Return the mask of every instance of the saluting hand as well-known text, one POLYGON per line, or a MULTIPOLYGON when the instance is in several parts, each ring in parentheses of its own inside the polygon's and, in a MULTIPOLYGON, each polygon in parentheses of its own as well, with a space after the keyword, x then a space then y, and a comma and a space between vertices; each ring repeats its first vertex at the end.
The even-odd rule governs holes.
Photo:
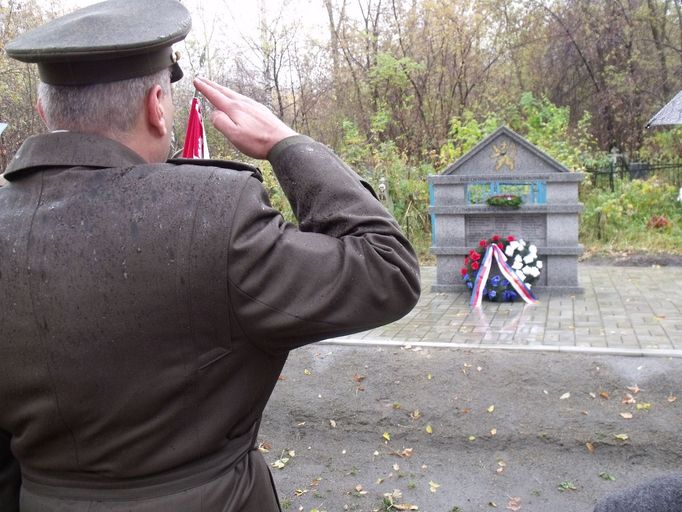
POLYGON ((223 86, 204 78, 194 78, 194 84, 197 90, 204 95, 216 109, 211 116, 212 123, 236 148, 246 155, 254 158, 265 159, 274 145, 285 138, 297 134, 266 107, 252 99, 223 86))

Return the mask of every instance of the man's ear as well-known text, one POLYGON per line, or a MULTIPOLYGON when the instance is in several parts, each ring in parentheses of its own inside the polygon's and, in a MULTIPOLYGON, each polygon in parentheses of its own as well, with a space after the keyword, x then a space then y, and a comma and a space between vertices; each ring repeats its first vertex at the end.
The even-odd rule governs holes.
POLYGON ((162 100, 164 93, 160 85, 156 84, 147 93, 145 109, 147 125, 151 131, 157 135, 162 137, 166 135, 167 131, 166 116, 170 114, 164 111, 163 102, 162 100))
POLYGON ((39 114, 40 118, 41 118, 45 125, 49 129, 48 123, 45 114, 41 99, 39 98, 37 101, 36 105, 36 109, 39 114))

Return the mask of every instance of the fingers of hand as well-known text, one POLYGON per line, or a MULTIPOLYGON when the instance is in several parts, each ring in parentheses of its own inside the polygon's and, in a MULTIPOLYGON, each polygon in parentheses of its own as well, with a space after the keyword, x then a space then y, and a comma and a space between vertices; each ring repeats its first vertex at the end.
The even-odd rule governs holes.
POLYGON ((208 99, 210 103, 220 110, 225 111, 230 108, 230 98, 223 93, 211 84, 195 79, 194 84, 197 90, 208 99))

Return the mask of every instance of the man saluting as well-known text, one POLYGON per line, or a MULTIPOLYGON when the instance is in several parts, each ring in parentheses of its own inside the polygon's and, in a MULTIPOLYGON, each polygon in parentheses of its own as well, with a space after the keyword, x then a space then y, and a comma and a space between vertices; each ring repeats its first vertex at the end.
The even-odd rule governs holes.
POLYGON ((171 46, 190 31, 190 15, 177 0, 111 0, 72 13, 18 37, 5 48, 11 57, 38 64, 41 79, 38 109, 51 132, 27 139, 3 175, 9 182, 0 193, 0 511, 276 511, 280 508, 267 465, 254 447, 262 412, 291 349, 329 337, 363 330, 398 319, 412 308, 419 295, 418 264, 410 244, 364 182, 326 147, 293 131, 260 104, 207 80, 194 83, 216 108, 213 123, 243 154, 270 161, 299 221, 299 228, 289 224, 270 206, 256 168, 234 162, 166 161, 174 112, 170 84, 182 75, 171 46))

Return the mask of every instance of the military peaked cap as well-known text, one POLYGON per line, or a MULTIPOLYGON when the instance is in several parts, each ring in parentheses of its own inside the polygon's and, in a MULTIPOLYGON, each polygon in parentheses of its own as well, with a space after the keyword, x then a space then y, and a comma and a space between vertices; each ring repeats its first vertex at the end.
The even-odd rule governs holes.
POLYGON ((167 68, 171 68, 171 81, 175 82, 184 76, 177 62, 178 56, 172 49, 172 44, 185 38, 191 27, 191 17, 187 9, 177 0, 108 0, 70 13, 23 34, 7 44, 6 51, 9 56, 20 61, 38 64, 40 77, 43 82, 54 85, 87 85, 117 81, 149 75, 167 68))

